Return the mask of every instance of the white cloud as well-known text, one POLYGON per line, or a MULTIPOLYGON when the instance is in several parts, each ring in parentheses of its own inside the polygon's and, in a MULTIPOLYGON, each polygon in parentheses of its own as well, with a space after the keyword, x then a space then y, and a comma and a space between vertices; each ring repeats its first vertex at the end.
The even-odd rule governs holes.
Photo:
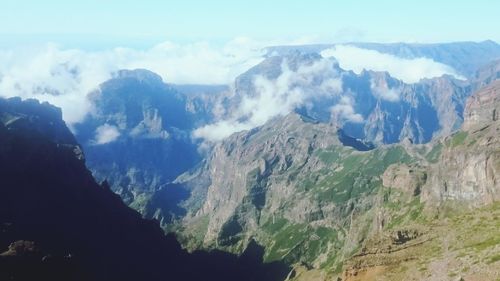
POLYGON ((271 80, 259 75, 255 76, 253 81, 254 93, 250 96, 243 97, 242 101, 235 113, 230 119, 217 122, 200 128, 194 131, 193 136, 199 138, 204 138, 210 141, 217 141, 223 139, 236 132, 253 128, 262 125, 273 117, 286 115, 299 106, 304 105, 314 99, 320 97, 327 95, 338 95, 342 89, 342 82, 337 71, 333 65, 335 61, 328 59, 323 59, 307 65, 301 65, 295 72, 290 69, 286 60, 284 60, 281 66, 281 73, 275 80, 271 80), (237 121, 242 119, 246 121, 237 121))
POLYGON ((161 43, 146 51, 140 51, 122 48, 118 50, 122 63, 118 64, 120 68, 144 68, 157 73, 162 76, 164 80, 170 83, 187 84, 191 83, 204 84, 226 84, 231 82, 235 77, 263 60, 262 45, 247 38, 240 37, 233 40, 220 47, 214 46, 206 42, 199 42, 181 45, 170 42, 161 43))
POLYGON ((446 74, 453 75, 460 79, 464 79, 453 68, 447 65, 440 63, 428 58, 424 58, 406 59, 372 50, 364 49, 347 45, 338 45, 332 48, 324 50, 320 53, 324 57, 333 57, 337 59, 340 67, 347 70, 351 70, 358 74, 364 70, 385 71, 389 72, 391 76, 401 80, 406 83, 415 83, 424 78, 429 78, 438 77, 446 74))
POLYGON ((112 73, 120 69, 127 69, 144 68, 157 73, 168 83, 226 84, 231 82, 235 77, 263 60, 262 43, 241 37, 233 40, 220 47, 212 45, 206 42, 199 42, 187 44, 177 44, 170 42, 164 42, 146 50, 141 50, 126 48, 119 48, 103 51, 86 51, 74 49, 62 49, 54 44, 48 44, 44 46, 30 49, 0 50, 0 96, 5 97, 19 96, 23 98, 34 98, 51 103, 62 108, 64 120, 70 124, 80 122, 90 109, 86 95, 100 84, 110 78, 112 73))
POLYGON ((36 98, 43 101, 47 101, 63 109, 63 117, 68 123, 73 123, 79 120, 88 112, 89 108, 85 95, 109 77, 109 70, 104 61, 93 63, 98 60, 91 55, 78 50, 61 50, 54 45, 50 44, 41 49, 25 49, 14 51, 0 51, 0 96, 6 97, 19 96, 23 98, 36 98))
POLYGON ((117 140, 120 135, 121 135, 117 127, 112 125, 106 124, 103 125, 98 127, 95 132, 95 136, 94 141, 93 143, 99 145, 109 143, 114 141, 117 140))
POLYGON ((210 141, 218 141, 223 139, 227 137, 236 132, 252 129, 253 127, 258 126, 251 121, 243 122, 239 122, 235 120, 223 120, 213 124, 207 125, 197 129, 193 133, 194 138, 203 138, 210 141))
MULTIPOLYGON (((178 44, 167 41, 144 50, 125 48, 118 48, 101 51, 87 51, 75 49, 63 49, 53 44, 48 44, 40 48, 8 50, 0 50, 0 96, 6 97, 19 96, 23 98, 34 98, 51 103, 62 108, 64 120, 71 125, 80 121, 91 109, 85 96, 103 82, 110 78, 112 73, 120 69, 145 68, 157 73, 168 83, 227 84, 232 82, 236 76, 262 61, 263 47, 268 45, 287 44, 287 42, 258 42, 242 36, 218 47, 205 42, 178 44)), ((219 139, 236 131, 252 128, 261 125, 274 116, 286 114, 298 106, 307 105, 315 96, 340 92, 343 84, 332 72, 331 60, 324 59, 312 65, 300 67, 297 71, 291 71, 287 65, 283 66, 283 72, 278 79, 271 81, 263 77, 255 77, 254 86, 257 94, 251 97, 245 97, 236 114, 230 119, 197 130, 193 135, 210 139, 219 139), (319 86, 313 77, 325 77, 319 86), (245 117, 243 122, 237 122, 241 117, 245 117)), ((338 44, 335 48, 323 51, 322 56, 334 56, 342 67, 360 73, 364 68, 381 71, 387 71, 393 76, 407 82, 417 82, 420 78, 439 76, 446 73, 457 75, 450 67, 425 58, 413 59, 403 59, 373 51, 338 44)), ((389 89, 375 93, 387 100, 396 100, 397 90, 389 89)))
POLYGON ((353 107, 353 101, 350 97, 346 96, 342 96, 338 104, 334 105, 331 110, 332 112, 332 118, 335 122, 339 122, 341 123, 345 121, 348 121, 356 123, 360 123, 364 121, 363 116, 357 113, 356 113, 353 107))
POLYGON ((400 97, 400 92, 398 89, 394 88, 390 88, 384 80, 376 82, 373 78, 370 82, 370 87, 374 96, 378 97, 378 98, 392 102, 396 102, 399 101, 400 97))

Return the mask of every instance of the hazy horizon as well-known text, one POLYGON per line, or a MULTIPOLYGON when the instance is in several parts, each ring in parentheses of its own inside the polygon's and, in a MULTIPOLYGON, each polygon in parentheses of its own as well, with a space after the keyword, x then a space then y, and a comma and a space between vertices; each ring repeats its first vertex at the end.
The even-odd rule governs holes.
POLYGON ((231 1, 219 0, 207 2, 191 0, 179 2, 165 1, 146 1, 136 2, 112 0, 108 1, 89 0, 80 3, 56 0, 43 1, 23 0, 4 0, 0 12, 0 47, 5 47, 52 42, 70 48, 102 49, 116 47, 146 48, 164 41, 170 41, 182 44, 204 41, 215 45, 242 37, 262 42, 280 42, 284 44, 301 43, 305 44, 316 43, 371 42, 410 42, 427 43, 492 40, 500 43, 500 34, 497 30, 498 23, 496 11, 500 10, 500 3, 496 1, 480 0, 472 2, 440 1, 397 1, 393 0, 375 1, 358 0, 340 2, 336 1, 312 0, 306 3, 285 1, 231 1))

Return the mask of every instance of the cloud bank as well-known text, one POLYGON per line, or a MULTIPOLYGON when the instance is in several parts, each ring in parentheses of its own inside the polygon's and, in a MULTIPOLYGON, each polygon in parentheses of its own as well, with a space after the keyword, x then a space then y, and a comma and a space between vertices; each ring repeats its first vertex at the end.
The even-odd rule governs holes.
POLYGON ((262 125, 272 118, 278 116, 283 116, 289 113, 299 106, 305 105, 313 99, 326 96, 334 96, 339 94, 342 90, 342 82, 338 72, 334 67, 334 61, 329 59, 322 59, 313 63, 299 66, 296 72, 290 69, 285 59, 281 65, 281 74, 274 80, 267 79, 266 77, 259 75, 254 76, 253 80, 254 92, 251 96, 245 96, 235 113, 230 119, 221 121, 199 128, 193 132, 193 136, 197 138, 203 138, 210 141, 217 141, 223 139, 236 132, 253 128, 262 125))
POLYGON ((79 50, 61 50, 51 43, 42 48, 11 51, 0 51, 0 96, 5 97, 19 96, 23 98, 34 98, 51 103, 62 108, 65 121, 72 123, 81 119, 89 111, 89 106, 85 96, 100 83, 109 78, 110 68, 101 56, 97 57, 79 50))
POLYGON ((246 38, 237 38, 221 46, 214 46, 206 42, 200 42, 185 44, 177 44, 170 42, 164 42, 149 49, 141 50, 126 48, 118 48, 102 51, 86 51, 74 49, 63 49, 54 44, 48 44, 41 47, 10 50, 0 50, 0 97, 6 97, 19 96, 23 98, 34 98, 51 103, 62 108, 64 120, 70 124, 79 122, 91 110, 85 95, 97 88, 99 84, 110 78, 112 73, 120 69, 127 69, 144 68, 157 73, 168 83, 187 84, 191 83, 202 84, 226 84, 231 82, 235 77, 263 60, 262 44, 246 38))
POLYGON ((428 78, 439 77, 445 74, 452 75, 460 79, 464 79, 453 68, 447 65, 440 63, 428 58, 424 58, 406 59, 372 50, 364 49, 347 45, 337 45, 335 47, 323 50, 320 54, 324 57, 333 57, 338 60, 340 67, 346 70, 351 70, 359 75, 363 70, 382 71, 387 71, 392 76, 406 83, 415 83, 424 78, 428 78))
MULTIPOLYGON (((284 42, 260 42, 241 37, 218 46, 205 42, 179 44, 167 41, 147 49, 117 48, 99 51, 88 51, 76 49, 64 49, 54 44, 48 44, 37 47, 12 50, 0 50, 0 96, 5 97, 19 96, 23 98, 33 98, 50 103, 62 108, 64 120, 70 125, 81 121, 91 108, 86 97, 89 92, 96 90, 99 84, 112 77, 112 73, 120 69, 144 68, 157 73, 168 83, 187 84, 228 84, 233 82, 235 77, 263 60, 265 46, 284 42)), ((339 103, 332 108, 332 114, 341 119, 356 122, 362 122, 362 117, 354 112, 352 101, 347 97, 340 97, 342 82, 335 70, 332 59, 323 59, 311 64, 303 65, 293 72, 285 61, 281 67, 281 74, 276 80, 270 80, 263 76, 253 76, 253 95, 244 97, 233 116, 227 119, 195 130, 193 136, 213 141, 222 139, 235 132, 249 129, 262 125, 273 117, 285 115, 300 106, 307 106, 315 98, 327 95, 339 95, 339 103)), ((414 83, 421 79, 449 74, 461 77, 450 67, 427 58, 407 59, 346 45, 338 45, 333 48, 325 50, 321 53, 323 57, 335 57, 341 67, 359 73, 364 69, 379 71, 387 71, 394 77, 408 83, 414 83)), ((385 88, 378 85, 372 85, 372 92, 382 99, 394 102, 399 100, 398 89, 385 88)), ((96 133, 96 143, 114 140, 119 132, 107 127, 96 133)))

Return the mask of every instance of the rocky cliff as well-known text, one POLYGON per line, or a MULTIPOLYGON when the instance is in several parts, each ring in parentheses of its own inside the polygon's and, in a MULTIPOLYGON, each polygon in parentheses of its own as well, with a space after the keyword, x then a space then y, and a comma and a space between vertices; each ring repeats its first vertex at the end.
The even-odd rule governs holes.
POLYGON ((475 205, 483 205, 500 200, 498 190, 500 186, 500 142, 498 137, 500 132, 500 124, 498 118, 498 111, 500 107, 500 81, 496 80, 478 91, 468 99, 464 115, 465 121, 462 130, 443 140, 441 156, 439 161, 429 175, 429 187, 424 195, 424 199, 442 201, 449 199, 456 201, 465 201, 475 205))
POLYGON ((86 167, 81 149, 62 120, 60 109, 45 103, 40 105, 36 100, 0 99, 0 280, 199 280, 204 278, 211 280, 283 280, 289 271, 288 267, 280 263, 262 265, 262 248, 253 241, 245 252, 239 257, 218 251, 187 253, 181 249, 174 236, 166 236, 156 221, 142 219, 141 215, 124 204, 118 195, 114 194, 107 183, 97 184, 86 167))
POLYGON ((368 239, 361 250, 346 262, 343 280, 401 280, 411 275, 416 280, 494 280, 500 278, 500 271, 495 269, 500 259, 498 255, 499 235, 498 224, 494 218, 498 216, 500 196, 500 143, 498 139, 500 132, 500 124, 495 114, 500 104, 498 88, 498 80, 491 79, 491 84, 480 89, 467 100, 464 116, 465 120, 462 129, 445 138, 435 141, 426 155, 426 168, 412 169, 405 165, 389 166, 384 175, 384 185, 409 191, 421 190, 420 201, 423 205, 425 216, 403 223, 404 229, 395 231, 390 227, 368 239), (399 241, 401 236, 405 241, 399 241), (423 172, 425 177, 419 176, 423 172))
POLYGON ((464 124, 463 126, 464 130, 469 130, 475 127, 483 126, 484 124, 488 124, 499 120, 500 102, 500 80, 496 80, 489 85, 482 88, 467 100, 464 116, 464 124))
POLYGON ((238 77, 234 86, 234 95, 228 98, 229 102, 225 114, 230 117, 249 118, 245 115, 241 116, 236 115, 242 110, 237 108, 243 100, 251 100, 265 94, 256 82, 263 77, 270 83, 275 83, 278 91, 286 86, 289 92, 299 91, 301 97, 305 99, 304 103, 295 108, 298 112, 323 122, 332 122, 344 129, 349 135, 379 144, 397 143, 406 138, 410 138, 414 143, 427 143, 434 137, 443 136, 459 128, 463 121, 464 104, 471 90, 469 83, 446 76, 423 80, 417 83, 407 84, 390 76, 387 72, 363 71, 360 75, 341 69, 336 62, 313 53, 293 52, 282 56, 272 56, 238 77), (286 79, 290 80, 290 85, 282 85, 286 79))
POLYGON ((337 276, 351 280, 372 280, 362 274, 377 276, 399 270, 401 271, 386 280, 401 280, 402 276, 415 273, 402 269, 406 264, 421 263, 418 280, 424 280, 428 274, 440 276, 436 271, 442 265, 453 275, 464 266, 463 277, 475 274, 484 280, 497 277, 500 272, 488 270, 488 263, 497 261, 493 251, 497 244, 493 238, 498 234, 493 217, 488 215, 484 220, 485 233, 466 237, 460 236, 483 223, 480 214, 496 206, 499 199, 499 124, 492 114, 492 110, 498 106, 496 91, 484 87, 468 99, 465 112, 466 124, 463 129, 427 144, 417 145, 408 140, 395 145, 384 145, 374 148, 348 145, 357 141, 338 128, 295 113, 282 118, 277 118, 256 129, 235 134, 215 146, 210 156, 196 171, 179 178, 175 185, 197 196, 179 202, 179 207, 186 209, 186 215, 180 217, 171 229, 179 234, 184 245, 190 248, 217 248, 235 252, 242 251, 252 238, 265 246, 265 261, 282 260, 296 265, 295 278, 302 280, 318 275, 325 279, 337 276), (471 260, 458 259, 459 249, 470 254, 472 259, 483 259, 472 266, 471 260), (464 212, 470 217, 472 224, 453 216, 453 212, 464 212), (460 244, 475 245, 482 242, 487 243, 476 252, 460 244), (484 118, 468 119, 473 113, 484 118), (480 211, 466 211, 480 207, 480 211))
POLYGON ((77 139, 83 146, 87 156, 87 164, 98 181, 107 180, 113 190, 122 196, 126 203, 146 214, 147 204, 153 193, 161 189, 163 185, 195 165, 199 160, 197 145, 190 139, 190 131, 194 123, 195 115, 187 110, 188 104, 186 97, 173 88, 163 82, 160 76, 145 70, 128 71, 124 70, 117 73, 114 78, 102 84, 96 92, 90 94, 89 98, 94 111, 81 123, 75 126, 77 139))
MULTIPOLYGON (((181 239, 189 248, 213 247, 235 252, 241 251, 252 238, 266 246, 265 261, 284 260, 291 263, 302 262, 310 267, 323 268, 338 266, 344 258, 354 251, 372 227, 371 221, 375 219, 371 211, 379 203, 382 190, 382 176, 386 168, 393 164, 402 162, 411 165, 419 161, 413 159, 405 147, 400 145, 360 151, 344 144, 348 138, 334 126, 318 122, 294 113, 282 118, 278 118, 257 129, 233 135, 215 147, 212 154, 196 173, 198 178, 205 178, 203 192, 198 192, 199 196, 180 203, 180 207, 186 208, 186 215, 174 229, 181 235, 181 239)), ((193 192, 191 181, 196 178, 185 175, 175 183, 193 192)), ((411 198, 414 194, 401 196, 411 198)), ((349 138, 352 144, 357 139, 349 138)))

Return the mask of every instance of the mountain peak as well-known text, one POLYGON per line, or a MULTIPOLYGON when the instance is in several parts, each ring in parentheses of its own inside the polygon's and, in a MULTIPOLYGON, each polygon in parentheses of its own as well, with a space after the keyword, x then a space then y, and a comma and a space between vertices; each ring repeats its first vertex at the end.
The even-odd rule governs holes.
POLYGON ((21 131, 28 130, 35 132, 41 136, 57 140, 60 143, 70 144, 75 145, 76 141, 71 133, 62 119, 62 113, 61 109, 46 102, 41 103, 35 99, 22 100, 19 96, 14 98, 4 99, 0 98, 0 123, 8 129, 11 130, 21 131))
POLYGON ((121 69, 123 70, 119 70, 112 75, 113 78, 120 79, 130 78, 138 80, 141 82, 159 83, 163 83, 163 80, 161 76, 149 70, 145 69, 135 69, 131 70, 127 69, 121 69))

